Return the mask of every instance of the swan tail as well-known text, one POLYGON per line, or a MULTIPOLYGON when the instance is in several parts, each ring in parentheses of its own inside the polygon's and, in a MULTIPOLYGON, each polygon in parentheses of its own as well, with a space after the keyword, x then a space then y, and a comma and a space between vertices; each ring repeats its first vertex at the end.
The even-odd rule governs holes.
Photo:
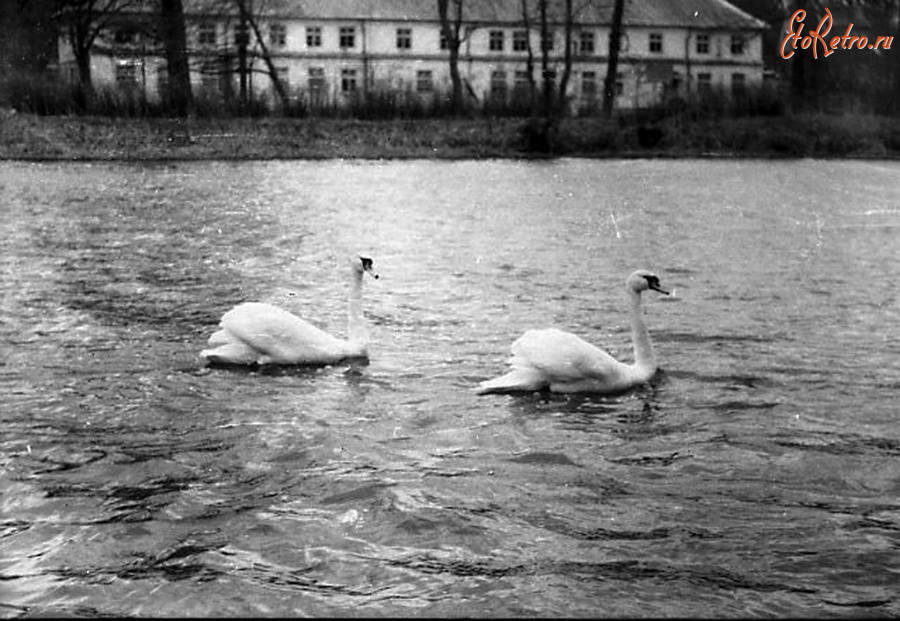
POLYGON ((251 365, 260 362, 260 353, 249 345, 233 336, 226 330, 219 330, 210 337, 208 343, 210 347, 201 351, 200 356, 203 361, 208 364, 231 365, 251 365))
POLYGON ((547 383, 543 373, 533 368, 517 368, 501 376, 480 383, 475 392, 480 395, 496 393, 534 392, 546 387, 547 383))
POLYGON ((211 347, 216 347, 231 343, 236 339, 226 330, 222 329, 217 331, 210 336, 208 340, 208 345, 211 347))

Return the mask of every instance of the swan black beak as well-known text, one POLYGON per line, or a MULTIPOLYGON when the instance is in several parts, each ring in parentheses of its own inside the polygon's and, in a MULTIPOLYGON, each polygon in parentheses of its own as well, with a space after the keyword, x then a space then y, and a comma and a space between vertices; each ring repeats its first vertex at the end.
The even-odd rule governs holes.
POLYGON ((669 295, 669 292, 661 287, 659 282, 659 278, 655 275, 651 274, 643 274, 648 289, 657 291, 665 295, 669 295))

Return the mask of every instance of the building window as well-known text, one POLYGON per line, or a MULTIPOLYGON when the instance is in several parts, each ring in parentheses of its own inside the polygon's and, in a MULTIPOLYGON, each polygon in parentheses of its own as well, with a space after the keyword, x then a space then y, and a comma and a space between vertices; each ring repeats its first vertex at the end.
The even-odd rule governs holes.
POLYGON ((201 91, 206 93, 213 94, 217 92, 219 87, 219 66, 214 62, 206 62, 201 67, 201 91))
POLYGON ((524 70, 516 70, 514 76, 514 90, 517 92, 529 91, 531 82, 528 71, 524 70))
POLYGON ((516 52, 528 51, 528 32, 524 30, 517 30, 512 33, 512 49, 516 52))
POLYGON ((429 92, 433 91, 433 72, 430 70, 418 70, 416 76, 416 88, 418 92, 429 92))
POLYGON ((673 71, 672 78, 663 85, 663 94, 669 96, 676 95, 680 95, 683 82, 683 78, 677 71, 673 71))
POLYGON ((128 28, 118 28, 113 35, 113 42, 119 45, 132 45, 138 43, 138 33, 134 29, 128 28))
POLYGON ((412 45, 412 30, 409 28, 398 28, 396 32, 396 43, 397 49, 411 49, 412 45))
POLYGON ((308 48, 318 47, 322 47, 322 30, 320 26, 308 26, 306 29, 306 44, 308 48))
POLYGON ((539 85, 542 90, 546 84, 550 84, 552 89, 556 83, 557 76, 557 72, 553 69, 549 69, 541 72, 541 80, 539 85))
POLYGON ((286 38, 287 32, 285 24, 281 23, 271 23, 269 26, 269 36, 270 46, 275 47, 284 47, 286 44, 286 38))
POLYGON ((325 87, 325 70, 321 67, 310 67, 308 71, 308 86, 311 91, 324 91, 325 87))
POLYGON ((198 26, 197 37, 197 41, 199 46, 215 45, 217 40, 217 33, 216 24, 211 22, 203 22, 198 26))
POLYGON ((554 47, 554 34, 552 31, 548 31, 545 36, 542 32, 541 49, 545 51, 552 51, 554 47))
POLYGON ((579 34, 579 52, 583 55, 592 55, 595 51, 595 33, 592 31, 581 31, 579 34))
POLYGON ((705 72, 707 73, 697 73, 697 93, 704 95, 711 93, 711 87, 712 83, 711 78, 711 73, 705 72))
POLYGON ((740 97, 746 94, 746 81, 745 74, 741 73, 733 73, 731 85, 732 89, 732 95, 736 97, 740 97))
POLYGON ((138 69, 137 63, 127 60, 121 60, 116 62, 116 82, 118 87, 124 90, 134 90, 138 88, 139 84, 137 68, 138 69))
POLYGON ((270 26, 270 45, 273 47, 284 47, 286 44, 286 35, 287 33, 285 24, 279 23, 272 23, 270 26))
POLYGON ((340 27, 339 32, 339 46, 344 49, 349 48, 355 48, 355 27, 340 27))
POLYGON ((234 45, 238 47, 244 47, 249 45, 250 39, 249 28, 246 23, 236 23, 234 29, 234 45))
POLYGON ((491 30, 489 33, 489 51, 503 51, 504 47, 504 32, 501 30, 491 30))
POLYGON ((341 91, 346 94, 354 93, 357 89, 357 73, 355 69, 341 69, 341 91))
POLYGON ((706 34, 698 34, 696 38, 696 53, 701 54, 710 54, 710 35, 706 34))
POLYGON ((583 71, 582 74, 581 86, 582 96, 588 99, 594 99, 597 97, 598 89, 597 74, 593 71, 583 71))
POLYGON ((168 89, 169 83, 167 66, 163 64, 158 67, 157 72, 157 80, 158 94, 163 101, 168 95, 168 89))
POLYGON ((731 55, 744 55, 744 40, 743 36, 739 35, 732 35, 731 40, 731 55))
POLYGON ((310 67, 308 71, 308 87, 311 101, 315 103, 321 103, 324 99, 326 90, 325 71, 323 67, 310 67))
POLYGON ((649 38, 649 52, 654 53, 663 53, 663 37, 661 33, 650 33, 649 38))
POLYGON ((505 71, 496 70, 492 72, 490 81, 491 97, 498 99, 505 100, 508 88, 507 83, 507 75, 505 71))
POLYGON ((275 69, 277 77, 279 81, 286 91, 289 87, 289 68, 286 66, 276 66, 275 69))
POLYGON ((513 92, 512 93, 513 101, 518 105, 528 105, 533 92, 529 72, 525 70, 516 70, 514 74, 513 92))
POLYGON ((440 34, 440 40, 439 47, 441 50, 445 50, 449 49, 449 45, 447 37, 443 30, 442 30, 440 34))

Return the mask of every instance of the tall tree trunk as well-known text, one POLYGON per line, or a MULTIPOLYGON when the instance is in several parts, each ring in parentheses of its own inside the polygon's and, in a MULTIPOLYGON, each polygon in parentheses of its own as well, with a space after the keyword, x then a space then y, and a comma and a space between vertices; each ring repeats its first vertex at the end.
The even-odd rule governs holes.
POLYGON ((90 105, 94 93, 91 66, 91 52, 94 38, 90 29, 95 17, 92 3, 82 5, 80 12, 73 9, 67 25, 69 43, 70 43, 78 72, 78 84, 75 92, 76 103, 81 109, 86 111, 90 105))
POLYGON ((270 54, 256 20, 249 11, 244 0, 236 0, 243 21, 249 24, 254 33, 260 48, 263 60, 266 65, 275 90, 285 109, 289 106, 289 98, 287 93, 274 65, 270 54))
POLYGON ((603 115, 607 118, 611 118, 614 106, 619 56, 621 45, 622 27, 624 8, 624 0, 615 0, 610 34, 607 71, 604 83, 603 103, 602 107, 603 115))
POLYGON ((89 107, 93 94, 93 89, 91 67, 91 48, 79 45, 75 45, 73 48, 76 66, 78 70, 78 84, 76 90, 76 102, 78 106, 85 110, 89 107))
MULTIPOLYGON (((803 53, 795 53, 791 59, 790 76, 790 80, 792 100, 792 105, 800 105, 806 101, 806 97, 808 93, 808 81, 807 77, 808 69, 807 54, 803 53)), ((794 11, 798 10, 802 10, 806 11, 806 22, 813 22, 814 18, 810 16, 808 0, 795 0, 788 15, 789 20, 794 11)))
POLYGON ((565 34, 564 68, 559 85, 558 104, 559 110, 561 115, 565 115, 567 110, 567 98, 568 84, 571 76, 573 60, 572 53, 574 21, 573 8, 573 0, 565 0, 565 34))
POLYGON ((236 38, 238 69, 239 93, 239 105, 242 111, 246 109, 249 101, 248 94, 248 77, 249 73, 247 60, 248 52, 249 36, 246 22, 241 14, 236 29, 236 38))
MULTIPOLYGON (((38 0, 56 8, 53 18, 60 30, 66 33, 79 74, 78 86, 76 92, 77 103, 83 109, 87 109, 91 104, 93 89, 91 65, 91 55, 95 40, 100 34, 108 29, 119 13, 133 5, 133 0, 51 0, 38 0)), ((27 0, 17 0, 24 4, 27 0)))
POLYGON ((187 53, 185 21, 182 0, 160 0, 161 24, 160 33, 166 55, 168 75, 168 86, 167 99, 173 113, 182 117, 187 116, 192 112, 193 102, 187 53))
POLYGON ((550 31, 548 22, 547 9, 548 0, 539 0, 540 27, 541 47, 541 60, 543 95, 543 114, 548 123, 553 114, 553 84, 552 77, 549 66, 550 42, 550 31))
POLYGON ((537 88, 534 76, 534 55, 531 43, 531 23, 528 9, 527 0, 521 0, 523 23, 527 44, 527 48, 526 67, 529 84, 529 90, 530 102, 529 111, 532 116, 536 115, 537 105, 537 99, 536 94, 537 88))
MULTIPOLYGON (((829 63, 812 58, 811 51, 803 51, 798 44, 798 49, 790 59, 790 75, 791 105, 796 108, 801 109, 811 104, 819 105, 820 85, 827 82, 829 63)), ((786 10, 785 26, 795 11, 803 9, 806 13, 804 22, 805 26, 804 34, 815 28, 820 16, 824 13, 827 3, 823 0, 783 0, 786 10)))
POLYGON ((438 0, 438 8, 442 31, 449 51, 449 68, 452 89, 451 98, 451 110, 454 115, 461 115, 463 108, 463 85, 459 69, 459 50, 461 43, 460 33, 462 22, 463 0, 452 0, 456 11, 454 17, 450 15, 450 0, 438 0))

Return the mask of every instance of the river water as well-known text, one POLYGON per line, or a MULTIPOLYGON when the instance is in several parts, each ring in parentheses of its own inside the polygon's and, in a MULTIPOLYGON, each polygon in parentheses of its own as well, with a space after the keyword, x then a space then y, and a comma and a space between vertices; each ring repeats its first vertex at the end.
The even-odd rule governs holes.
POLYGON ((1 615, 30 615, 234 616, 898 616, 900 608, 900 163, 847 161, 486 161, 106 163, 1 163, 0 396, 1 615), (645 314, 663 370, 654 384, 620 396, 474 395, 477 382, 503 373, 510 343, 527 328, 554 325, 574 332, 625 360, 632 359, 623 279, 636 268, 653 269, 673 296, 645 295, 645 314), (346 258, 355 253, 371 255, 382 278, 365 282, 364 305, 372 339, 371 362, 318 369, 240 370, 202 367, 198 355, 222 313, 243 300, 274 301, 342 337, 346 329, 346 258))

